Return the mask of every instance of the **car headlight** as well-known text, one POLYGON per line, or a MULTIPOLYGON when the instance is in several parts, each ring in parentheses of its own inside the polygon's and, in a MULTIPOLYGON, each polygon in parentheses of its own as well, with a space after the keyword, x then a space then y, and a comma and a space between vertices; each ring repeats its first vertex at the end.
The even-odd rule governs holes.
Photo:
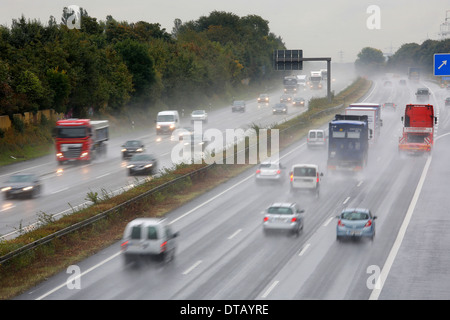
POLYGON ((135 166, 132 164, 130 165, 128 165, 127 168, 133 168, 135 166))
POLYGON ((11 190, 11 187, 5 187, 0 190, 3 192, 11 190))
POLYGON ((152 167, 152 163, 148 164, 143 167, 147 168, 152 167))
POLYGON ((29 187, 25 187, 21 190, 26 191, 33 189, 33 186, 27 186, 29 187))
POLYGON ((138 152, 142 152, 144 150, 141 148, 139 148, 135 151, 138 152))
POLYGON ((170 129, 174 129, 175 127, 174 123, 173 125, 172 123, 169 127, 170 129))
POLYGON ((84 157, 88 156, 88 152, 83 152, 80 157, 84 157))
POLYGON ((123 152, 126 152, 128 150, 125 148, 120 150, 123 152))
POLYGON ((62 153, 58 153, 55 155, 59 158, 62 158, 63 156, 63 154, 62 153))
POLYGON ((156 128, 159 129, 162 127, 159 125, 157 125, 156 128))

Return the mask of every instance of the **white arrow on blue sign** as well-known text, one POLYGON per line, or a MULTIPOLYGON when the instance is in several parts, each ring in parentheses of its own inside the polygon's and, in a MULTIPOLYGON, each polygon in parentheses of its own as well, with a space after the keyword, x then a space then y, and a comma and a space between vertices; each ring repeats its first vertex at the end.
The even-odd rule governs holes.
POLYGON ((434 54, 434 75, 437 76, 450 76, 450 54, 434 54))

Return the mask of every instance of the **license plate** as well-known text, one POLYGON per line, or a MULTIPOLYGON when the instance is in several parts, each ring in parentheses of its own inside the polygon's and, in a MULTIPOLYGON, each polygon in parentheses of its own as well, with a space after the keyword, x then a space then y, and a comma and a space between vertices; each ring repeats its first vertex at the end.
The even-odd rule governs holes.
POLYGON ((348 231, 348 234, 352 236, 358 236, 362 234, 362 232, 360 231, 348 231))

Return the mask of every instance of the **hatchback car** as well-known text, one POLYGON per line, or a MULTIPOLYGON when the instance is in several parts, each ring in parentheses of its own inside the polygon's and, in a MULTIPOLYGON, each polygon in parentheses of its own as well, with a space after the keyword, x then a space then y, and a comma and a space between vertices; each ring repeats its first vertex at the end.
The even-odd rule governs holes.
POLYGON ((124 259, 126 263, 133 262, 139 257, 154 256, 159 257, 167 261, 172 260, 174 257, 177 244, 176 242, 177 232, 173 232, 165 219, 151 218, 138 218, 128 223, 124 231, 121 248, 124 259))
POLYGON ((140 140, 129 140, 122 145, 122 149, 121 150, 123 159, 128 158, 137 153, 141 153, 145 150, 143 142, 140 140))
POLYGON ((260 94, 257 100, 258 103, 269 103, 269 95, 267 94, 260 94))
POLYGON ((337 240, 347 237, 364 237, 369 238, 373 240, 375 233, 375 221, 374 221, 377 217, 372 215, 371 211, 369 209, 361 208, 346 208, 337 216, 338 220, 337 224, 336 231, 337 240))
POLYGON ((42 190, 42 185, 40 180, 38 176, 34 174, 30 173, 21 173, 10 176, 9 178, 4 184, 1 190, 4 195, 4 199, 10 199, 16 197, 25 197, 32 198, 37 196, 41 194, 42 190))
POLYGON ((292 101, 292 96, 287 94, 283 94, 280 98, 280 103, 291 103, 292 101))
POLYGON ((241 100, 237 100, 233 102, 232 108, 232 112, 238 112, 236 111, 245 112, 246 110, 246 105, 245 101, 241 100))
POLYGON ((284 171, 285 167, 280 164, 281 163, 275 162, 262 162, 258 167, 255 174, 255 181, 259 182, 264 181, 272 181, 281 182, 283 181, 284 171))
POLYGON ((294 97, 292 101, 292 105, 295 106, 304 106, 305 104, 305 99, 301 97, 294 97))
POLYGON ((288 108, 286 104, 282 103, 278 103, 274 105, 272 109, 273 114, 287 114, 288 110, 288 108))
POLYGON ((128 171, 128 175, 147 175, 152 174, 155 172, 157 165, 157 160, 155 156, 151 154, 137 154, 132 156, 127 166, 128 171))
POLYGON ((327 141, 326 130, 315 129, 309 131, 307 137, 307 146, 308 148, 315 147, 326 147, 327 145, 327 141))
POLYGON ((394 111, 396 110, 396 104, 392 102, 387 102, 383 104, 383 110, 387 110, 394 111))
POLYGON ((304 222, 304 218, 302 214, 305 210, 300 210, 296 203, 274 203, 266 209, 265 215, 263 219, 263 230, 266 235, 270 230, 276 230, 287 231, 293 233, 298 236, 300 232, 303 228, 304 222))
POLYGON ((445 101, 445 106, 449 106, 450 104, 450 97, 447 97, 445 101))
POLYGON ((195 121, 201 121, 207 123, 208 121, 208 115, 205 110, 194 110, 191 114, 191 123, 193 123, 195 121))

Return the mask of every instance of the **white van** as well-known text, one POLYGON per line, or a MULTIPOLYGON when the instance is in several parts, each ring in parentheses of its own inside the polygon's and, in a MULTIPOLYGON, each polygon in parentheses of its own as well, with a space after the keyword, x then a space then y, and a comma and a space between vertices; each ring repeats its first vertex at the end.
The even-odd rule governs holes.
POLYGON ((307 138, 307 146, 308 148, 313 147, 326 147, 327 145, 327 139, 326 130, 314 129, 313 130, 309 130, 307 138))
POLYGON ((156 134, 172 134, 172 132, 180 127, 180 118, 177 110, 169 110, 167 111, 162 111, 158 113, 156 120, 156 134))
POLYGON ((165 219, 151 218, 139 218, 132 221, 126 226, 123 237, 123 241, 121 247, 125 262, 132 262, 141 256, 158 256, 164 259, 165 261, 172 260, 174 256, 176 247, 176 238, 179 234, 173 232, 165 219))
POLYGON ((319 169, 318 165, 312 164, 297 164, 293 165, 290 173, 290 191, 293 192, 299 190, 306 190, 315 193, 315 197, 319 197, 320 179, 323 175, 323 173, 319 173, 319 169))

